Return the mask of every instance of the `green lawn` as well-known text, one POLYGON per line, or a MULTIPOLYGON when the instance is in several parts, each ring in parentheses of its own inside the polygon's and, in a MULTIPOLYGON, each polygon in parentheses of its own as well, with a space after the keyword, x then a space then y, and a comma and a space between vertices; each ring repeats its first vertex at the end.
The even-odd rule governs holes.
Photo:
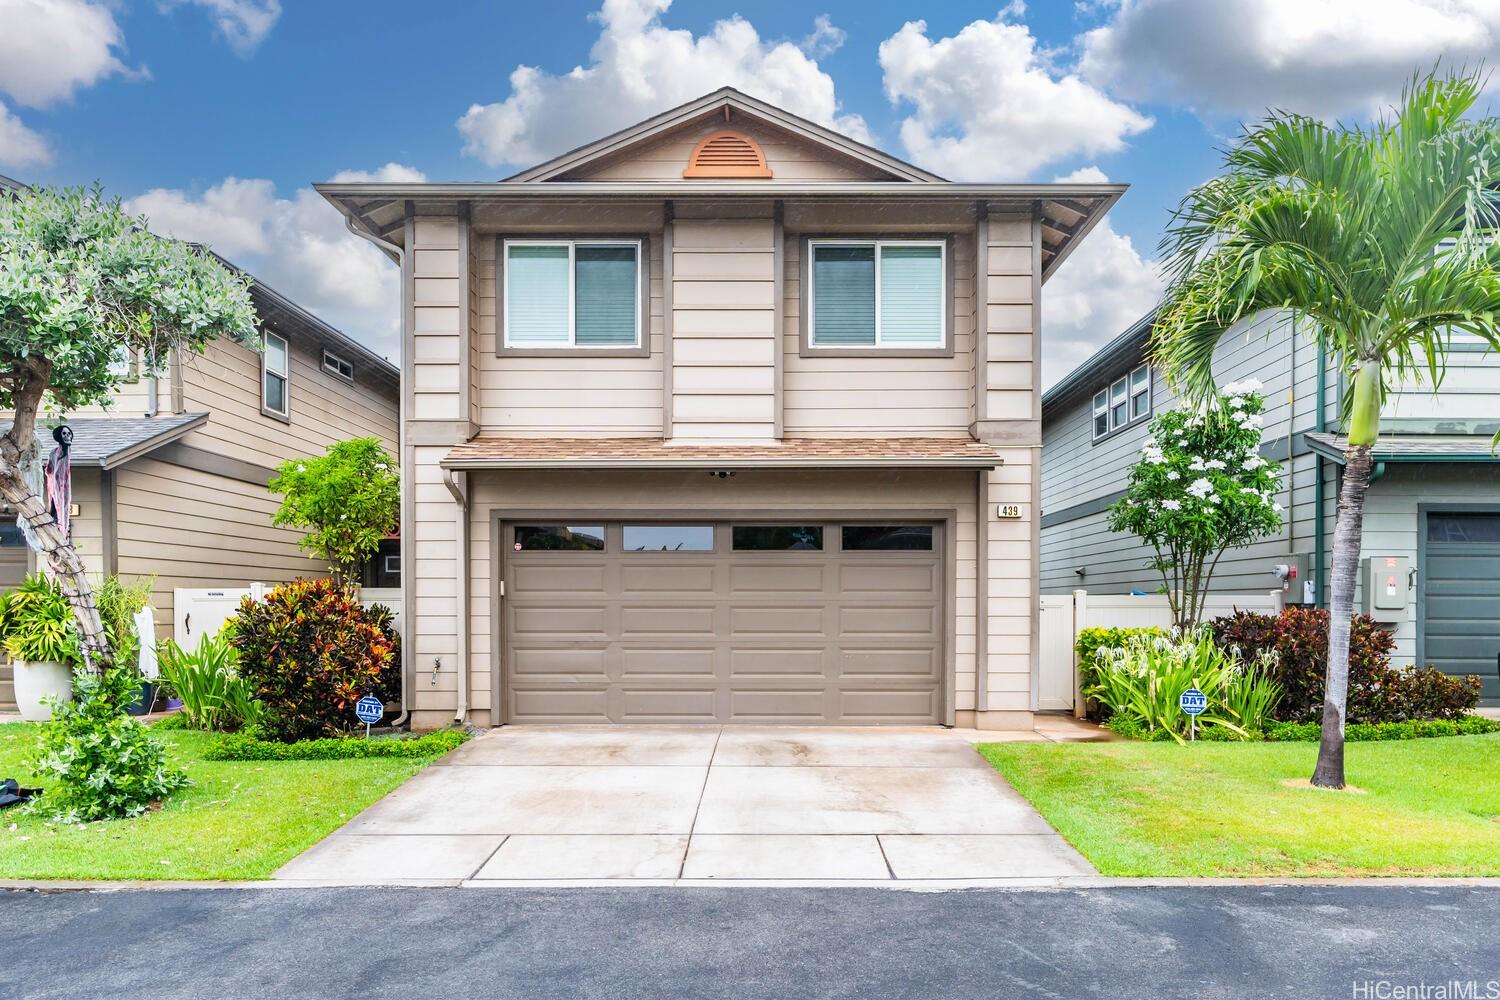
MULTIPOLYGON (((201 758, 213 736, 176 730, 159 734, 172 746, 172 756, 191 778, 192 786, 172 796, 159 811, 132 819, 69 826, 53 823, 15 807, 0 812, 0 878, 73 879, 261 879, 421 769, 428 761, 394 758, 325 761, 213 762, 201 758)), ((15 777, 23 784, 36 784, 21 764, 35 732, 30 724, 0 724, 0 777, 15 777)))
POLYGON ((978 749, 1102 874, 1114 876, 1500 876, 1500 734, 1347 745, 1347 780, 1365 794, 1289 787, 1283 782, 1309 777, 1316 757, 1317 744, 1147 743, 1051 744, 982 744, 978 749))

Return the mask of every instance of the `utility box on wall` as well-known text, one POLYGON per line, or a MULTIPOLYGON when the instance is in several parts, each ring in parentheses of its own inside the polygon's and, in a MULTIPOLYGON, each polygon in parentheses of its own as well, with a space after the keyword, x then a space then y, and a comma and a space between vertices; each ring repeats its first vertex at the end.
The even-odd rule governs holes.
POLYGON ((1372 556, 1365 560, 1363 586, 1363 610, 1379 623, 1398 623, 1407 621, 1409 602, 1410 559, 1404 556, 1372 556))
POLYGON ((1296 553, 1285 557, 1286 561, 1275 565, 1273 571, 1280 584, 1285 604, 1316 604, 1315 591, 1310 573, 1310 556, 1305 553, 1296 553))

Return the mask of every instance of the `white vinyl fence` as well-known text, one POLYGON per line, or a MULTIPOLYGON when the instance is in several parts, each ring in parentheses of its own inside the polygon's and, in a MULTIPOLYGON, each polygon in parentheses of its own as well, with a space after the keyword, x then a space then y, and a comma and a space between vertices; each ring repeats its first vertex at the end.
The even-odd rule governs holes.
MULTIPOLYGON (((259 599, 268 588, 263 584, 256 583, 244 588, 194 589, 174 589, 174 640, 185 648, 193 648, 204 634, 217 634, 228 619, 236 613, 242 598, 252 596, 259 599)), ((367 607, 376 604, 386 605, 394 614, 393 623, 398 633, 403 633, 401 588, 361 588, 361 603, 367 607)))
MULTIPOLYGON (((1109 628, 1170 627, 1173 623, 1167 595, 1101 595, 1078 590, 1066 595, 1045 595, 1041 597, 1038 704, 1040 710, 1068 711, 1081 715, 1083 708, 1075 646, 1077 635, 1085 628, 1109 628)), ((1284 595, 1279 589, 1255 594, 1210 594, 1206 600, 1203 615, 1204 622, 1240 610, 1277 615, 1283 608, 1284 595)))

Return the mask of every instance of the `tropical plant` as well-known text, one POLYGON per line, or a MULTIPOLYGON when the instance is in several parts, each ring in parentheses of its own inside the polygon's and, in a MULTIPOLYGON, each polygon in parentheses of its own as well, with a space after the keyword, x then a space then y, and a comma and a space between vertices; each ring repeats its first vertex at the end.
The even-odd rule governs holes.
POLYGON ((223 635, 202 634, 194 651, 188 652, 169 639, 158 649, 161 678, 183 703, 182 714, 187 728, 216 732, 233 732, 260 722, 263 706, 255 695, 253 685, 238 673, 238 654, 223 635))
POLYGON ((75 671, 73 700, 51 700, 52 719, 39 725, 34 757, 29 763, 36 773, 56 780, 38 800, 36 808, 64 822, 80 822, 134 816, 146 810, 150 805, 189 783, 185 775, 168 763, 165 747, 153 737, 146 726, 123 711, 138 695, 139 676, 132 670, 116 666, 101 672, 82 667, 75 671))
POLYGON ((1194 408, 1178 408, 1155 416, 1138 462, 1130 469, 1125 495, 1110 508, 1110 528, 1138 536, 1156 553, 1151 565, 1160 573, 1176 627, 1186 630, 1198 626, 1214 570, 1224 551, 1256 541, 1280 528, 1282 507, 1273 497, 1279 486, 1279 466, 1260 457, 1264 402, 1258 381, 1228 384, 1194 408))
POLYGON ((1479 74, 1431 74, 1413 79, 1397 108, 1367 127, 1336 125, 1280 111, 1245 132, 1226 154, 1226 173, 1191 190, 1176 210, 1159 248, 1170 285, 1155 323, 1153 359, 1189 399, 1200 400, 1213 393, 1212 355, 1224 334, 1241 320, 1267 310, 1285 310, 1304 322, 1354 386, 1345 413, 1347 435, 1329 586, 1331 615, 1322 739, 1312 782, 1323 787, 1343 787, 1349 634, 1361 541, 1363 512, 1386 387, 1392 377, 1441 381, 1452 335, 1460 331, 1500 349, 1500 246, 1493 238, 1500 219, 1495 192, 1500 185, 1500 120, 1471 114, 1486 82, 1479 74))
POLYGON ((110 645, 114 664, 137 669, 141 643, 135 629, 135 616, 149 604, 155 580, 154 576, 140 577, 128 582, 113 574, 104 577, 96 596, 102 624, 110 645))
POLYGON ((272 523, 306 530, 298 545, 329 563, 335 579, 346 585, 357 583, 361 564, 378 551, 380 542, 396 529, 399 517, 399 467, 377 438, 365 437, 334 443, 322 457, 290 460, 281 464, 268 489, 283 496, 272 523))
POLYGON ((1130 726, 1146 731, 1164 730, 1181 743, 1189 730, 1189 717, 1180 708, 1180 695, 1192 687, 1205 693, 1208 709, 1196 718, 1198 727, 1219 727, 1243 739, 1263 729, 1281 692, 1269 675, 1270 664, 1265 658, 1245 664, 1238 656, 1217 646, 1207 629, 1185 635, 1163 636, 1133 635, 1121 647, 1104 647, 1096 652, 1096 681, 1083 692, 1106 707, 1113 716, 1123 716, 1130 726))
POLYGON ((6 604, 4 645, 11 658, 28 662, 56 662, 71 667, 80 661, 74 612, 58 583, 40 572, 29 576, 9 594, 6 604))
MULTIPOLYGON (((1350 723, 1400 722, 1409 720, 1460 719, 1477 705, 1480 694, 1479 677, 1453 677, 1432 668, 1404 670, 1391 667, 1390 660, 1395 644, 1394 636, 1366 614, 1351 619, 1348 684, 1346 702, 1350 723)), ((1210 625, 1220 646, 1243 648, 1249 655, 1276 654, 1274 676, 1286 693, 1276 716, 1283 721, 1315 722, 1321 719, 1328 652, 1329 611, 1320 608, 1290 607, 1276 616, 1243 611, 1214 620, 1210 625)))
POLYGON ((259 726, 268 737, 285 742, 348 733, 356 727, 353 704, 382 686, 385 671, 393 669, 394 646, 385 631, 347 588, 327 579, 298 581, 273 588, 261 601, 246 596, 233 620, 229 641, 239 654, 239 671, 265 706, 259 726))
POLYGON ((222 265, 202 248, 152 235, 145 219, 131 216, 97 189, 31 189, 0 194, 0 407, 14 410, 9 428, 0 435, 0 496, 31 524, 37 548, 59 580, 77 618, 81 657, 96 669, 109 664, 111 651, 82 558, 27 481, 25 470, 36 453, 35 428, 38 413, 48 399, 60 412, 108 402, 122 375, 114 359, 134 354, 148 373, 161 373, 172 350, 200 351, 213 338, 231 337, 259 349, 247 280, 222 265))

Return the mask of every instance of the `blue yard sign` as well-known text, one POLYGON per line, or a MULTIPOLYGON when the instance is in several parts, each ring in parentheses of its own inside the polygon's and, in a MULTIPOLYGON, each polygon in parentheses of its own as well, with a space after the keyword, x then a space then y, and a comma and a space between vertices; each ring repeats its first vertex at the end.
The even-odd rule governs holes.
POLYGON ((368 739, 370 726, 383 718, 384 712, 384 703, 373 695, 367 695, 359 700, 355 706, 355 713, 358 719, 366 725, 366 735, 368 739))
POLYGON ((1195 687, 1191 687, 1180 694, 1179 704, 1182 711, 1190 717, 1190 740, 1196 740, 1196 717, 1206 711, 1207 705, 1206 694, 1195 687))

